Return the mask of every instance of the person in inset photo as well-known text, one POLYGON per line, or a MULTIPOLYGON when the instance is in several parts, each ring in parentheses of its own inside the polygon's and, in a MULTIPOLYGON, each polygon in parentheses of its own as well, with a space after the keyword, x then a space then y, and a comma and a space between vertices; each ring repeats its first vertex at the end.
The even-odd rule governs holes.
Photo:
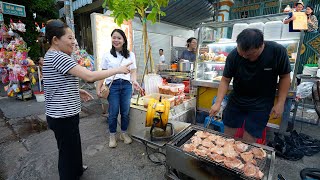
POLYGON ((306 8, 306 11, 305 12, 307 16, 308 28, 307 32, 311 32, 316 33, 318 32, 318 20, 316 16, 314 14, 314 8, 311 6, 309 4, 306 8))

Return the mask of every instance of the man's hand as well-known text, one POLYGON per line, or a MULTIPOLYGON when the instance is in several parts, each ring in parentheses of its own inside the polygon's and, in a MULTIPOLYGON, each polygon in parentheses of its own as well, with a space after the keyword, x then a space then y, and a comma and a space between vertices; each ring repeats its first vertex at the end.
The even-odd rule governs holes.
POLYGON ((80 89, 79 92, 80 92, 80 96, 81 100, 84 100, 82 101, 86 102, 90 100, 94 99, 92 95, 87 92, 87 91, 80 89))
POLYGON ((222 104, 214 103, 216 104, 212 105, 211 110, 210 108, 209 115, 210 117, 214 116, 220 111, 221 105, 222 104))
POLYGON ((293 15, 291 18, 292 21, 297 19, 296 18, 294 15, 293 15))
POLYGON ((282 114, 284 110, 284 105, 282 104, 277 103, 276 106, 275 104, 271 111, 270 116, 271 117, 274 119, 276 119, 280 117, 281 117, 282 114))

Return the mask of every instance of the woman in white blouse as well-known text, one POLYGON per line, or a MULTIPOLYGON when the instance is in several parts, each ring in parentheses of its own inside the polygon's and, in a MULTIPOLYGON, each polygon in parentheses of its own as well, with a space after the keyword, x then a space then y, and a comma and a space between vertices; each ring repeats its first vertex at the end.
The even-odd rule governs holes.
POLYGON ((128 67, 130 67, 130 74, 117 74, 116 76, 112 76, 104 80, 98 82, 96 89, 98 96, 101 97, 101 89, 104 84, 108 86, 112 83, 110 87, 110 93, 108 97, 109 106, 108 111, 109 113, 108 120, 110 135, 109 147, 114 148, 117 146, 116 132, 117 128, 117 119, 120 108, 121 122, 121 130, 120 139, 124 141, 125 144, 129 144, 133 141, 126 132, 129 124, 130 101, 132 94, 132 85, 136 90, 140 90, 141 88, 136 80, 136 62, 134 53, 128 50, 128 43, 127 38, 124 32, 120 29, 114 29, 111 34, 112 42, 112 49, 103 56, 102 63, 102 70, 111 69, 132 62, 132 65, 128 67))

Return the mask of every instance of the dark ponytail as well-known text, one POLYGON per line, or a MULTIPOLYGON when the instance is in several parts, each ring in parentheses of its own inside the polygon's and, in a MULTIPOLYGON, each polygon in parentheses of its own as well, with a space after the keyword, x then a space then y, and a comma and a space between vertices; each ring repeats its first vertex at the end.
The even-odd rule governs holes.
POLYGON ((60 20, 54 19, 52 20, 47 21, 45 29, 45 37, 46 39, 49 43, 51 45, 53 37, 55 36, 59 39, 66 33, 65 29, 70 27, 67 27, 69 26, 60 20))

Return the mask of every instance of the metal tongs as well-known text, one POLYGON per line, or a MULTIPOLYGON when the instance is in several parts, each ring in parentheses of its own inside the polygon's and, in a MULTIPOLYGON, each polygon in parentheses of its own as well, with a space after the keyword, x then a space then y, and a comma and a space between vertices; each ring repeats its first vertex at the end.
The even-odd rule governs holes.
POLYGON ((208 122, 205 126, 204 131, 207 132, 207 130, 212 121, 212 120, 214 117, 215 116, 210 116, 210 118, 208 122))
POLYGON ((210 118, 208 122, 205 126, 204 132, 205 131, 206 132, 211 123, 213 119, 213 118, 217 118, 217 121, 221 121, 222 120, 220 116, 210 116, 210 118))

